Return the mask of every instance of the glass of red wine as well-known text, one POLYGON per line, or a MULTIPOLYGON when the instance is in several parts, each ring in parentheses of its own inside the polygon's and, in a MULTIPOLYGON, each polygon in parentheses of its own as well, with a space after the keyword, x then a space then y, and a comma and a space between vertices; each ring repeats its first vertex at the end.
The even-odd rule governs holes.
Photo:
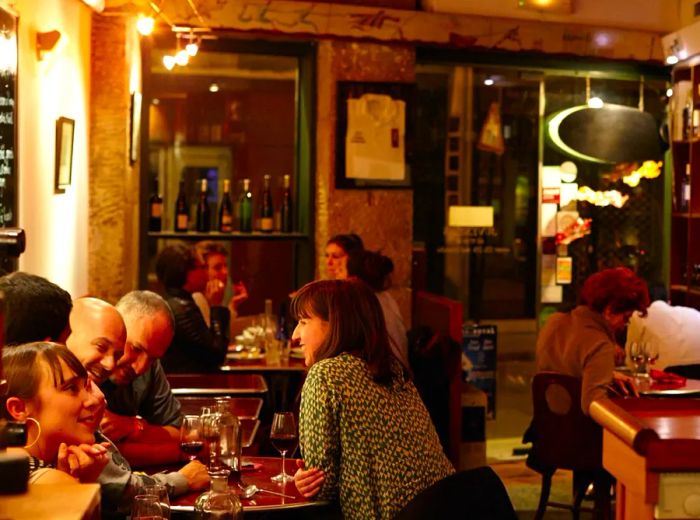
POLYGON ((180 430, 180 448, 188 457, 190 461, 195 460, 198 453, 203 449, 204 443, 204 432, 201 417, 196 415, 184 415, 180 430))
POLYGON ((292 455, 296 449, 298 444, 298 440, 295 421, 293 413, 290 412, 274 413, 272 422, 270 438, 272 444, 282 457, 282 469, 281 473, 271 478, 273 481, 283 483, 293 480, 293 476, 286 473, 285 468, 285 462, 287 454, 292 455))

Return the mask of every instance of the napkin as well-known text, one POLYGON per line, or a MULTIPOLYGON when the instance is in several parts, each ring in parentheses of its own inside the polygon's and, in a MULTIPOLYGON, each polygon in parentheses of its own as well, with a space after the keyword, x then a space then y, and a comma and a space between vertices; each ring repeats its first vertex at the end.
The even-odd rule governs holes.
POLYGON ((665 389, 679 388, 685 386, 686 382, 686 378, 683 377, 676 374, 655 369, 651 369, 649 374, 653 381, 655 387, 662 387, 665 389))

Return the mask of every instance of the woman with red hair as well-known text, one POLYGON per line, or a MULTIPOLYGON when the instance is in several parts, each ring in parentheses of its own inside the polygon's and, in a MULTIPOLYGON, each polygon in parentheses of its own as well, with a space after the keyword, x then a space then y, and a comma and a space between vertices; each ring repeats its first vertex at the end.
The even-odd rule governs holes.
POLYGON ((574 376, 582 380, 581 404, 583 412, 588 415, 590 402, 607 396, 608 389, 613 382, 624 393, 637 393, 632 379, 615 371, 616 333, 624 328, 635 311, 645 315, 650 302, 646 283, 627 268, 619 267, 597 272, 586 279, 580 293, 580 304, 571 311, 556 313, 549 318, 539 334, 536 350, 536 371, 552 371, 574 376))

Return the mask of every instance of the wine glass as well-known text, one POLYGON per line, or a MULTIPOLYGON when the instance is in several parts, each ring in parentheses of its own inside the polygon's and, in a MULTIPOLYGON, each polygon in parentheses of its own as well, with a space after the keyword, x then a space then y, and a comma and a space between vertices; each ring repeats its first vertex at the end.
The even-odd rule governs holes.
POLYGON ((202 449, 204 444, 203 439, 203 430, 201 417, 197 415, 184 415, 180 431, 180 447, 183 452, 188 455, 189 460, 191 461, 195 460, 197 455, 202 449))
POLYGON ((658 344, 654 342, 647 342, 645 346, 647 369, 651 368, 659 358, 659 351, 658 344))
POLYGON ((647 370, 647 366, 646 343, 639 341, 634 341, 629 344, 629 356, 634 368, 634 376, 638 378, 643 378, 648 377, 647 370))
POLYGON ((294 416, 292 412, 284 412, 282 413, 275 413, 273 417, 270 437, 272 444, 281 455, 282 459, 282 469, 281 473, 271 478, 272 481, 283 483, 293 480, 293 476, 286 473, 285 466, 286 454, 292 455, 297 447, 298 441, 294 416))
POLYGON ((136 495, 133 500, 132 504, 131 515, 131 520, 160 520, 164 519, 158 496, 149 494, 146 495, 136 495))
POLYGON ((162 484, 151 484, 142 486, 139 495, 152 495, 157 496, 162 513, 162 518, 166 520, 170 520, 170 503, 168 493, 166 487, 162 484))

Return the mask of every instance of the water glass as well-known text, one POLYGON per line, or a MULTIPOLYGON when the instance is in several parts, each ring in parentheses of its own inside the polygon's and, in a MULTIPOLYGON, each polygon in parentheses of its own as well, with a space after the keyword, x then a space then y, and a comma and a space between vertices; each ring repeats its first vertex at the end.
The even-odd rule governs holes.
POLYGON ((170 503, 168 493, 166 487, 162 484, 152 484, 148 485, 142 486, 140 493, 142 495, 152 495, 157 496, 162 513, 162 518, 169 520, 171 515, 170 503))
POLYGON ((133 500, 131 512, 131 520, 160 520, 164 519, 158 496, 148 494, 150 495, 136 495, 133 500))

